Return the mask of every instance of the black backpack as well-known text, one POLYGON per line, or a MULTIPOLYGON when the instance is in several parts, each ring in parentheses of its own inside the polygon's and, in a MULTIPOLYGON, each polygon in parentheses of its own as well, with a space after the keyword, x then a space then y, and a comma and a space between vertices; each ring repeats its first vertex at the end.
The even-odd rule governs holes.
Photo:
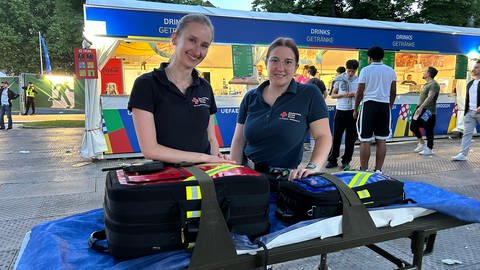
MULTIPOLYGON (((336 187, 327 178, 325 174, 321 174, 279 183, 279 190, 278 194, 276 215, 281 219, 288 222, 295 222, 303 220, 330 217, 342 214, 342 202, 341 197, 336 187)), ((403 187, 404 183, 389 176, 372 172, 356 171, 345 171, 332 174, 337 177, 354 191, 364 205, 368 208, 407 203, 403 187)))

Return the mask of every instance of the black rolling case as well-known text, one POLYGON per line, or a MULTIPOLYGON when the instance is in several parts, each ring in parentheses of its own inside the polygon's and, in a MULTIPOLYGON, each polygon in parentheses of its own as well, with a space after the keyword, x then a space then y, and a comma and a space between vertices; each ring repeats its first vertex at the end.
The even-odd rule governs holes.
MULTIPOLYGON (((114 256, 120 258, 137 257, 161 251, 179 249, 192 246, 196 238, 201 211, 201 191, 198 183, 188 167, 166 167, 159 171, 145 174, 120 170, 111 171, 107 173, 104 205, 105 227, 105 235, 108 242, 108 252, 114 256)), ((249 168, 230 164, 203 164, 195 166, 213 178, 218 204, 225 218, 228 228, 231 232, 254 237, 268 233, 270 226, 268 217, 269 187, 269 182, 263 175, 249 168)))

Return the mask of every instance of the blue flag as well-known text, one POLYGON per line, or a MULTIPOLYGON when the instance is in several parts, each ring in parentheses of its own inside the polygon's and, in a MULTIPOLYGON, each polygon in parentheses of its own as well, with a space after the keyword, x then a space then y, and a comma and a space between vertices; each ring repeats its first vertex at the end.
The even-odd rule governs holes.
POLYGON ((40 35, 42 46, 44 51, 45 59, 45 72, 46 74, 50 74, 51 72, 51 66, 49 57, 48 52, 44 38, 40 35))

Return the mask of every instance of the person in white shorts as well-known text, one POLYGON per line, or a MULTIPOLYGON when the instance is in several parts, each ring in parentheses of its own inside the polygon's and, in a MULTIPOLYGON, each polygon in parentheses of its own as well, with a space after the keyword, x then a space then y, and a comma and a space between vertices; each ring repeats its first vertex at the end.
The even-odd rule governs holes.
POLYGON ((353 115, 357 122, 357 131, 360 144, 360 170, 368 170, 368 166, 370 157, 370 144, 374 139, 376 142, 376 159, 374 171, 381 174, 386 152, 386 141, 391 135, 391 111, 396 95, 396 75, 393 69, 382 62, 384 55, 384 51, 382 47, 374 46, 369 49, 367 53, 369 65, 361 70, 358 82, 359 82, 358 89, 356 95, 353 115))

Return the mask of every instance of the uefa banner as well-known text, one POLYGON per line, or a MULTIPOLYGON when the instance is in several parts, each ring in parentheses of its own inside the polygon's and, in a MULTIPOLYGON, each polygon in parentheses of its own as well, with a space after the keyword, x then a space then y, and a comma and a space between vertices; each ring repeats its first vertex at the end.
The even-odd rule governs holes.
POLYGON ((21 75, 24 85, 32 82, 38 92, 35 98, 35 104, 37 108, 68 109, 74 109, 83 110, 85 107, 84 103, 85 101, 85 84, 83 79, 77 79, 71 76, 55 75, 22 74, 21 75))

